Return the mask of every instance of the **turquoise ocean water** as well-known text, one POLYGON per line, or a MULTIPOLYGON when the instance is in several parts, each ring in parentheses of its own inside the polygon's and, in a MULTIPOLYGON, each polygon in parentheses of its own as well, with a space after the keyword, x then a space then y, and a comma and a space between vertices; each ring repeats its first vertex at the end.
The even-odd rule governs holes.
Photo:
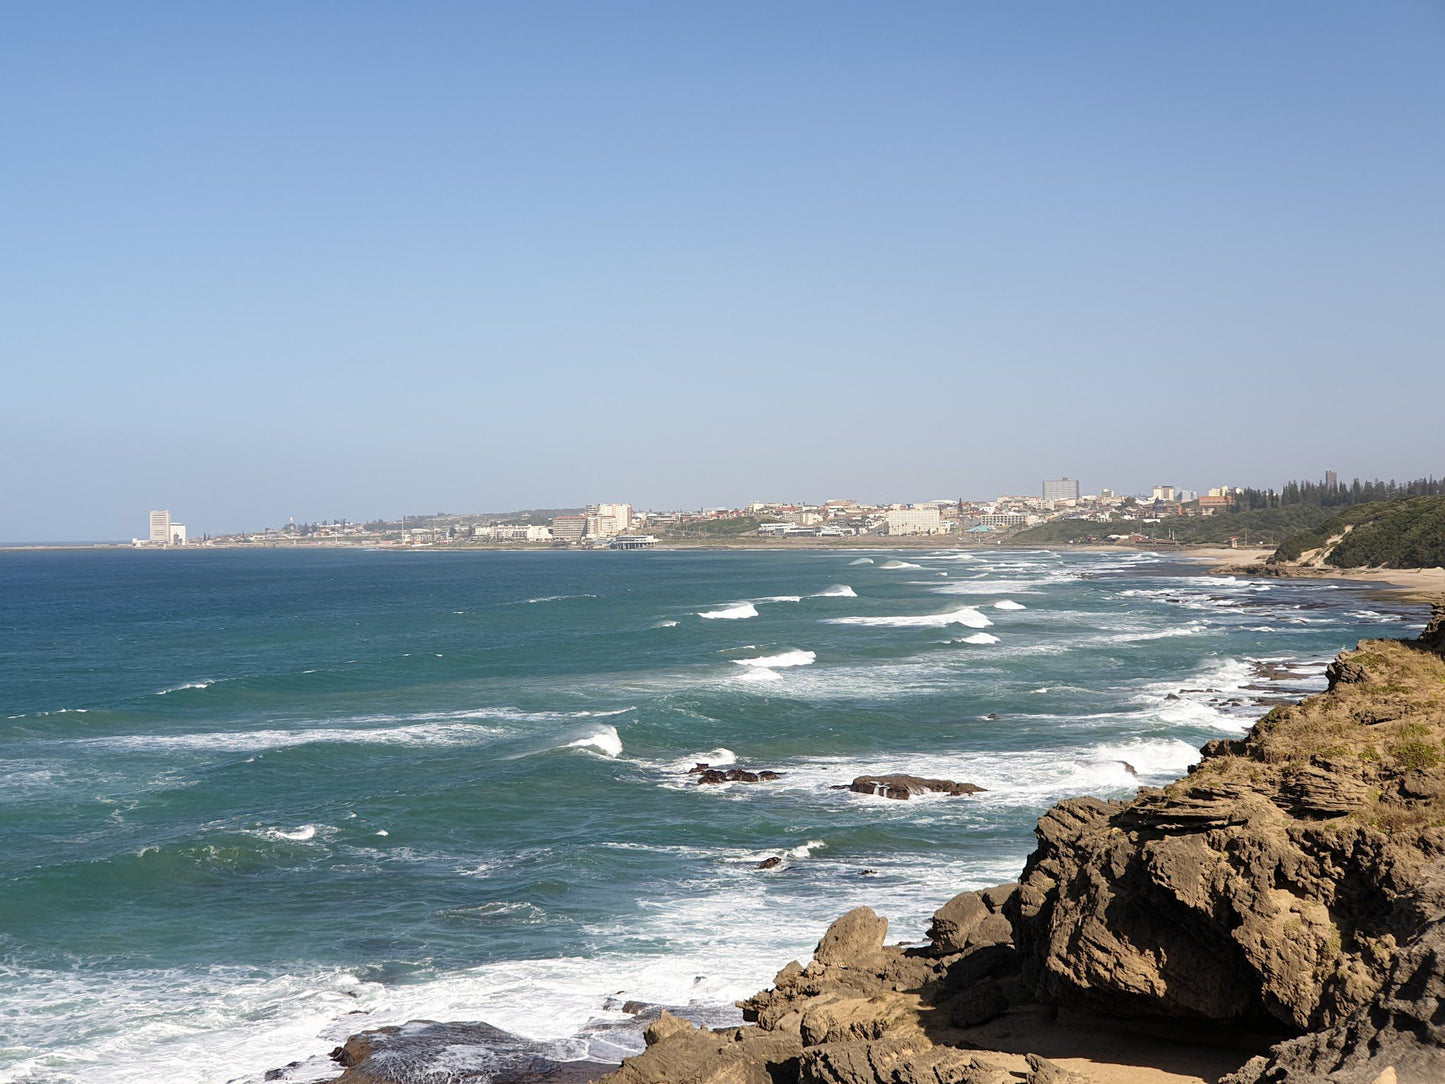
POLYGON ((0 553, 0 1081, 33 1082, 248 1081, 297 1060, 286 1080, 319 1080, 335 1072, 324 1054, 350 1032, 411 1019, 484 1020, 573 1056, 615 1057, 637 1039, 628 1031, 578 1037, 588 1021, 626 1019, 605 1005, 632 999, 722 1011, 808 950, 833 916, 865 902, 891 919, 895 938, 919 938, 932 910, 957 891, 1015 878, 1042 810, 1073 793, 1119 796, 1181 775, 1207 739, 1240 734, 1269 698, 1321 689, 1325 661, 1363 636, 1407 634, 1424 616, 1338 584, 1217 578, 1151 554, 761 552, 757 553, 122 552, 0 553), (872 771, 906 771, 978 783, 984 795, 899 802, 830 789, 872 771), (779 782, 699 788, 685 773, 697 761, 784 772, 779 782), (1290 663, 1286 681, 1262 680, 1259 662, 1290 663))

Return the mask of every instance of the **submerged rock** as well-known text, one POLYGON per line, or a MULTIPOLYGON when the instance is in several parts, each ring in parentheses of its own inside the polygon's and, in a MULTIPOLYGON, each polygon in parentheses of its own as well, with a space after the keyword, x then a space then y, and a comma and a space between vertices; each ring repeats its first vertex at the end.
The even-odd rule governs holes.
POLYGON ((985 788, 969 783, 962 783, 949 780, 925 778, 904 774, 861 776, 854 779, 847 789, 855 793, 878 795, 893 799, 906 800, 919 793, 940 793, 957 796, 984 792, 985 788))
POLYGON ((735 768, 723 770, 711 768, 704 764, 700 764, 687 773, 698 775, 698 785, 719 784, 729 782, 754 783, 780 779, 782 774, 771 770, 763 770, 755 773, 735 768))

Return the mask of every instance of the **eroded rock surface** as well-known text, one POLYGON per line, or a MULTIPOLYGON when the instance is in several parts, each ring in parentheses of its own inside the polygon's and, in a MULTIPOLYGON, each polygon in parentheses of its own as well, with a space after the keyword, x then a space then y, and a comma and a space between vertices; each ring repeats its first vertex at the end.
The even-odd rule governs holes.
POLYGON ((1198 1019, 1313 1034, 1294 1040, 1237 1080, 1252 1082, 1371 1081, 1389 1065, 1401 1081, 1445 1081, 1440 1054, 1445 1015, 1441 1001, 1444 893, 1435 887, 1445 876, 1445 665, 1436 647, 1438 632, 1418 642, 1370 641, 1330 666, 1330 691, 1291 707, 1273 709, 1240 741, 1210 743, 1190 776, 1162 790, 1144 789, 1127 805, 1083 797, 1059 803, 1037 825, 1038 848, 1026 864, 1014 915, 1026 979, 1042 999, 1115 1015, 1198 1019))

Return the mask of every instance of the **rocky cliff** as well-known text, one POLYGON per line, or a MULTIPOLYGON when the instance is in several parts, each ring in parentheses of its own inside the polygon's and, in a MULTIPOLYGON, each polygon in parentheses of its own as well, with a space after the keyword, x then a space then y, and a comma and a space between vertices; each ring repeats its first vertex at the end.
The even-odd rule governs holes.
POLYGON ((1144 788, 1127 804, 1084 797, 1061 802, 1039 821, 1037 846, 1018 884, 962 894, 940 908, 923 946, 886 946, 886 921, 863 907, 834 922, 807 965, 789 963, 767 990, 742 1003, 747 1026, 710 1031, 664 1013, 647 1030, 648 1049, 601 1079, 604 1084, 971 1084, 1219 1080, 1235 1084, 1433 1084, 1445 1081, 1445 610, 1443 605, 1420 641, 1365 641, 1331 665, 1329 691, 1266 715, 1243 740, 1212 742, 1190 775, 1165 789, 1144 788))

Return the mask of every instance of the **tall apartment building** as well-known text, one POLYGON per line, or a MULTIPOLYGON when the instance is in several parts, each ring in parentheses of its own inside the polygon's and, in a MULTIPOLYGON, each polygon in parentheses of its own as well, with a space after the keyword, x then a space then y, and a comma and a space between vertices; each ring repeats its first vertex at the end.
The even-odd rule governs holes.
POLYGON ((1339 488, 1338 473, 1332 469, 1325 472, 1325 487, 1328 492, 1337 492, 1339 488))
POLYGON ((187 530, 185 525, 172 520, 168 510, 153 510, 150 512, 148 541, 155 545, 184 545, 187 541, 187 530))
POLYGON ((1065 477, 1057 480, 1046 480, 1042 482, 1042 498, 1045 501, 1078 500, 1080 493, 1080 483, 1076 480, 1065 477))
POLYGON ((610 517, 615 521, 616 529, 610 533, 620 533, 629 530, 632 525, 632 508, 630 504, 624 503, 601 503, 596 506, 596 514, 600 517, 610 517))
POLYGON ((1175 487, 1171 485, 1156 485, 1153 489, 1152 499, 1156 501, 1164 501, 1166 502, 1175 500, 1175 487))
POLYGON ((886 512, 888 535, 904 535, 933 534, 942 532, 941 512, 936 506, 893 509, 886 512))

